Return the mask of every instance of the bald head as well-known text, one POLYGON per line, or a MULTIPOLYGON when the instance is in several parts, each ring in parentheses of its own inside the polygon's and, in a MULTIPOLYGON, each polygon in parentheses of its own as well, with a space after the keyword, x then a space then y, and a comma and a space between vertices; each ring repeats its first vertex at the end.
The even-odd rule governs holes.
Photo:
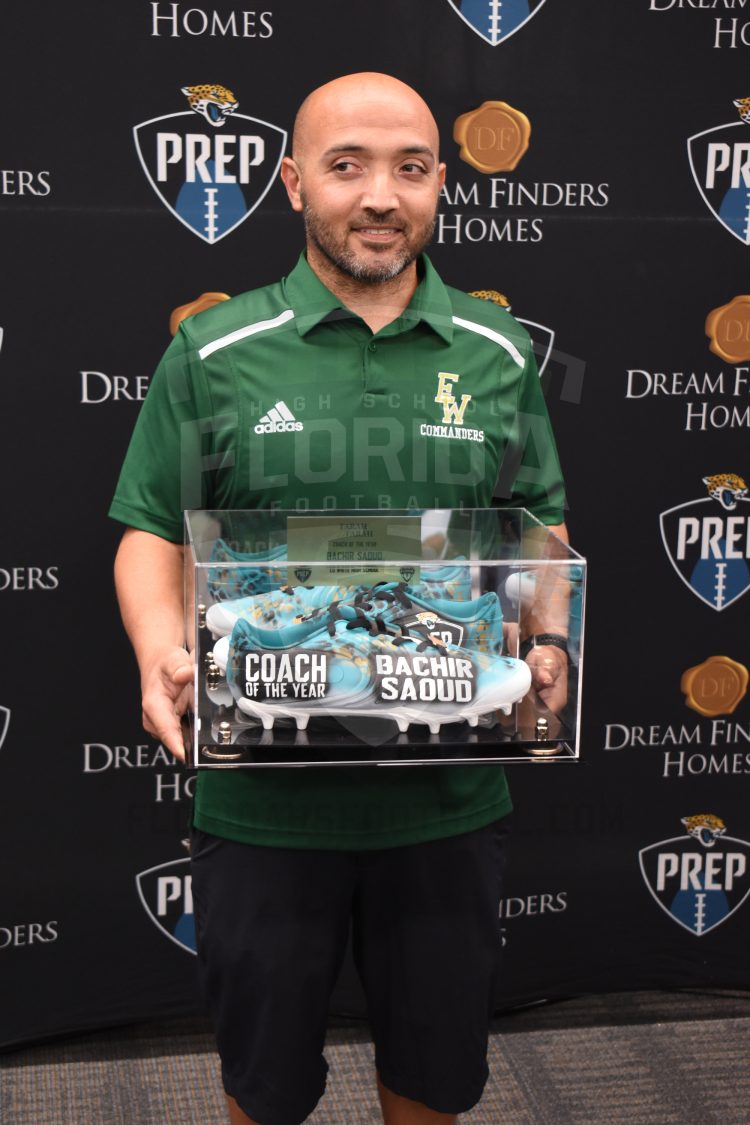
POLYGON ((438 157, 439 138, 437 126, 429 107, 414 89, 392 76, 375 72, 361 72, 340 77, 314 90, 303 102, 296 116, 293 135, 293 159, 302 165, 310 147, 315 145, 322 131, 329 132, 332 127, 344 132, 349 125, 372 125, 384 128, 399 127, 415 129, 415 134, 428 138, 436 162, 438 157))
POLYGON ((440 191, 446 170, 438 161, 438 129, 425 101, 405 83, 384 74, 367 72, 341 77, 318 88, 305 99, 296 118, 293 140, 293 155, 282 159, 281 175, 294 210, 304 215, 308 264, 334 293, 351 297, 351 286, 380 286, 393 282, 399 287, 404 308, 417 283, 416 259, 428 244, 434 228, 440 191))

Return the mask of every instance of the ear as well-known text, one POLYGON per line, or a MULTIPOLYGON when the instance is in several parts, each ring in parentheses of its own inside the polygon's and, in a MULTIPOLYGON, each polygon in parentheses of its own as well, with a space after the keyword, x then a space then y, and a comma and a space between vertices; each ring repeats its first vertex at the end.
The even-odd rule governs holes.
POLYGON ((293 210, 299 212, 303 212, 304 208, 301 198, 301 173, 298 165, 291 157, 284 157, 282 161, 280 172, 281 177, 284 184, 293 210))
POLYGON ((442 190, 445 182, 446 174, 446 163, 442 163, 438 165, 437 173, 438 185, 439 190, 442 190))

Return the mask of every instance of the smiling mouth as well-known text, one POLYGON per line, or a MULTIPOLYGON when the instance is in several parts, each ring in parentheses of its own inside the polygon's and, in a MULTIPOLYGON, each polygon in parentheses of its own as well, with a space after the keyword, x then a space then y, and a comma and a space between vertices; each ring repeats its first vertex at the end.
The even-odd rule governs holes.
POLYGON ((391 238, 403 233, 402 228, 388 227, 360 227, 353 230, 362 237, 380 239, 391 238))

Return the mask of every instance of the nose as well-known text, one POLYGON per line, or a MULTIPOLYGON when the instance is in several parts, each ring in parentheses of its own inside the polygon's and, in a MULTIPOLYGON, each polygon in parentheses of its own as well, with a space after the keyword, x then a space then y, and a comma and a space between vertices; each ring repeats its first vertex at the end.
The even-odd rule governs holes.
POLYGON ((360 203, 362 208, 381 213, 389 212, 399 208, 399 199, 391 169, 372 169, 367 177, 360 203))

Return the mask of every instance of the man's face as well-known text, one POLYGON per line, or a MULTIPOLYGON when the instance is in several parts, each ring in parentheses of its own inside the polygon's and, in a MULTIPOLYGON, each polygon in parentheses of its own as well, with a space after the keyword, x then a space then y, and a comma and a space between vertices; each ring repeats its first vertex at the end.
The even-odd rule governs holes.
POLYGON ((298 195, 290 190, 293 206, 304 213, 308 244, 308 257, 328 271, 331 267, 361 283, 378 284, 400 275, 429 243, 433 232, 444 168, 437 160, 437 138, 430 117, 407 103, 379 104, 355 102, 335 112, 318 114, 307 130, 302 154, 296 165, 298 172, 298 195))

